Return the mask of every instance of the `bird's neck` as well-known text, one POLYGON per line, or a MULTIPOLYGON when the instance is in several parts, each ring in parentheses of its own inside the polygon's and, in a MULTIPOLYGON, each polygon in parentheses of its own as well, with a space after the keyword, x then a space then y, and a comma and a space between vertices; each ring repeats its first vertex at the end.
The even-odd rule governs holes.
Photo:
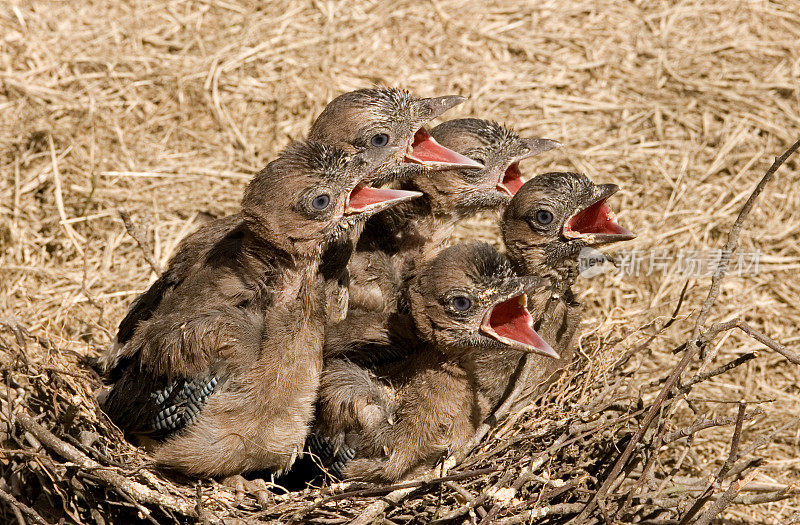
POLYGON ((507 254, 514 270, 518 275, 544 277, 549 278, 551 285, 556 292, 563 292, 570 289, 578 274, 578 255, 569 247, 557 246, 559 250, 554 250, 548 245, 518 245, 507 245, 507 254))
POLYGON ((319 254, 291 254, 269 242, 246 230, 242 242, 243 264, 246 269, 256 277, 256 282, 264 283, 269 288, 272 305, 297 303, 306 315, 311 315, 315 307, 314 297, 316 284, 315 276, 318 271, 320 259, 319 254))
POLYGON ((392 255, 403 253, 417 253, 441 244, 449 237, 454 225, 455 217, 451 212, 440 210, 433 203, 429 196, 424 195, 416 199, 402 203, 378 214, 367 221, 359 249, 370 250, 379 250, 392 255))

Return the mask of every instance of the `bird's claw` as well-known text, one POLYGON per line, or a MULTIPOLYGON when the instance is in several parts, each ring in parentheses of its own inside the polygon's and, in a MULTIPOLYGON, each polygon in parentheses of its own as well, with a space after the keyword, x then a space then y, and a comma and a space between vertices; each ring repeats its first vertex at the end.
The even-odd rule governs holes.
POLYGON ((273 495, 268 486, 265 480, 260 478, 249 480, 240 475, 226 477, 222 482, 224 485, 234 490, 234 505, 239 506, 243 502, 245 494, 253 496, 262 509, 266 509, 272 503, 273 495))

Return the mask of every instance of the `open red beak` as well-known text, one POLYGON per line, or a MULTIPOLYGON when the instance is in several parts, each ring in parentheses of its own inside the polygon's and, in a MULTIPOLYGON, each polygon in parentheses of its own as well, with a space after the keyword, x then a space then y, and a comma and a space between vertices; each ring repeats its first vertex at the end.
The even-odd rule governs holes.
POLYGON ((359 183, 351 192, 348 198, 345 209, 345 215, 351 215, 369 212, 376 212, 405 201, 421 196, 421 192, 391 189, 375 188, 359 183))
POLYGON ((485 334, 515 349, 527 352, 536 353, 556 359, 560 357, 551 346, 539 336, 533 328, 533 319, 526 307, 527 303, 527 295, 523 293, 519 295, 498 303, 485 315, 480 328, 485 334))
POLYGON ((497 184, 496 188, 498 192, 507 194, 513 197, 523 185, 522 176, 519 166, 519 161, 562 146, 559 142, 548 139, 523 139, 527 151, 523 154, 515 158, 513 162, 507 167, 502 177, 497 184))
POLYGON ((423 127, 416 131, 411 145, 405 156, 405 162, 420 164, 432 169, 440 170, 459 169, 482 169, 483 165, 467 157, 449 149, 439 144, 423 127))
POLYGON ((514 162, 506 169, 501 179, 496 186, 498 192, 507 194, 513 197, 523 185, 522 174, 519 167, 518 162, 514 162))
POLYGON ((635 238, 635 234, 617 223, 615 215, 605 201, 618 189, 615 185, 606 185, 610 188, 608 194, 573 215, 564 225, 563 234, 566 238, 580 238, 585 240, 589 243, 596 244, 628 240, 635 238))

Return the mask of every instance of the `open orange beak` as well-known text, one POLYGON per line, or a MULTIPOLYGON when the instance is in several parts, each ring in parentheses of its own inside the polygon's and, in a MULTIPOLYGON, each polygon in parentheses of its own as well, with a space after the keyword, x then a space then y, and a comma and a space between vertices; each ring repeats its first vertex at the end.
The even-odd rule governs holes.
POLYGON ((481 324, 480 329, 483 333, 505 344, 514 349, 526 352, 537 353, 551 358, 558 359, 559 355, 533 328, 533 319, 527 308, 527 295, 523 293, 498 303, 487 312, 481 324))
POLYGON ((562 234, 569 239, 582 239, 591 244, 599 244, 629 240, 635 238, 636 234, 618 224, 615 215, 606 202, 609 197, 618 191, 619 187, 613 184, 606 184, 601 186, 601 197, 577 212, 565 222, 562 234))
POLYGON ((419 197, 422 193, 415 191, 411 191, 392 189, 376 188, 360 183, 351 191, 348 197, 345 208, 345 215, 352 215, 369 212, 374 213, 403 202, 419 197))
POLYGON ((423 165, 429 169, 438 170, 463 169, 482 169, 483 165, 467 157, 449 149, 439 144, 424 128, 420 128, 416 132, 413 139, 406 152, 404 159, 405 162, 423 165))

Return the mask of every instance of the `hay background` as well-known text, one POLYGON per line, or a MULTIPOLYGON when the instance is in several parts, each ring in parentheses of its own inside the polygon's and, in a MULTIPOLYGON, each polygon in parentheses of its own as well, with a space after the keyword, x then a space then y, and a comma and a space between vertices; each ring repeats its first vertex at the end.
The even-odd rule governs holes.
MULTIPOLYGON (((328 1, 259 3, 233 0, 49 2, 12 0, 0 6, 0 318, 15 318, 27 328, 83 355, 101 353, 131 300, 154 278, 115 211, 124 206, 148 233, 157 258, 164 263, 180 238, 202 221, 203 212, 216 215, 234 212, 246 180, 293 138, 300 138, 322 106, 339 92, 374 84, 404 86, 420 96, 463 94, 471 100, 446 115, 489 117, 514 126, 520 133, 560 140, 566 148, 524 163, 525 174, 561 169, 583 171, 598 182, 616 182, 623 190, 612 202, 622 222, 640 234, 629 248, 678 251, 719 249, 737 211, 774 157, 800 134, 800 11, 795 1, 563 2, 341 2, 328 1)), ((741 236, 742 250, 763 252, 759 276, 728 279, 712 318, 719 321, 738 314, 789 347, 797 347, 800 291, 798 160, 790 159, 759 201, 741 236)), ((581 282, 591 343, 628 336, 609 351, 617 355, 643 341, 652 318, 670 314, 685 279, 674 269, 636 278, 608 276, 581 282)), ((716 415, 735 413, 735 406, 702 400, 769 400, 765 416, 745 424, 744 443, 798 415, 798 368, 763 350, 760 357, 692 392, 700 408, 716 415)), ((678 359, 668 352, 685 335, 708 288, 709 278, 691 279, 682 319, 634 358, 640 387, 662 378, 678 359)), ((800 481, 800 426, 796 425, 770 446, 757 481, 787 483, 800 481)), ((730 428, 699 433, 689 459, 699 473, 725 459, 730 428)), ((797 499, 753 508, 731 508, 725 517, 779 522, 800 510, 797 499)), ((718 360, 725 361, 760 346, 736 332, 722 339, 718 360)), ((459 234, 497 241, 491 216, 466 223, 459 234)), ((679 411, 687 423, 694 418, 684 404, 679 411)))

